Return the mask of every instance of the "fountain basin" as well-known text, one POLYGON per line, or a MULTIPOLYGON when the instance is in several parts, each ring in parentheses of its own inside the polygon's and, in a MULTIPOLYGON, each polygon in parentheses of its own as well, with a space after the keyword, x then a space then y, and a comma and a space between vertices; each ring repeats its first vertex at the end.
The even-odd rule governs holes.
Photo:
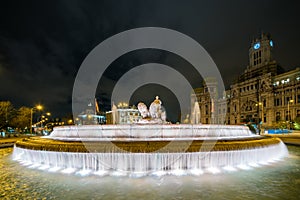
POLYGON ((157 138, 164 139, 171 138, 176 140, 181 138, 185 138, 202 137, 200 138, 208 137, 212 139, 219 139, 223 137, 227 138, 242 137, 255 137, 258 135, 253 135, 246 126, 220 125, 206 125, 178 124, 174 125, 172 124, 132 124, 128 125, 95 125, 73 126, 69 126, 55 127, 53 131, 50 136, 45 138, 50 138, 60 140, 75 140, 75 138, 79 138, 81 141, 87 138, 100 139, 109 139, 128 138, 140 139, 157 138))
POLYGON ((243 166, 257 166, 278 160, 288 155, 286 147, 280 139, 263 137, 251 134, 248 128, 243 126, 199 125, 101 125, 97 126, 71 126, 55 128, 49 137, 24 139, 17 142, 14 149, 13 158, 27 165, 49 170, 58 169, 62 170, 71 169, 72 173, 76 171, 87 171, 98 174, 115 174, 121 172, 126 175, 130 174, 139 173, 146 175, 161 172, 167 173, 171 171, 183 171, 189 173, 198 173, 210 169, 235 168, 243 166))
POLYGON ((28 139, 23 139, 17 142, 15 146, 20 148, 34 150, 61 152, 76 152, 87 153, 91 152, 96 153, 143 153, 160 152, 173 153, 177 152, 179 153, 192 152, 223 151, 243 150, 259 148, 266 148, 273 145, 279 145, 282 141, 277 138, 268 138, 264 137, 256 138, 249 138, 225 140, 205 140, 193 138, 193 140, 160 140, 161 141, 151 139, 140 141, 115 140, 111 141, 87 141, 83 142, 75 141, 62 141, 35 137, 28 139))

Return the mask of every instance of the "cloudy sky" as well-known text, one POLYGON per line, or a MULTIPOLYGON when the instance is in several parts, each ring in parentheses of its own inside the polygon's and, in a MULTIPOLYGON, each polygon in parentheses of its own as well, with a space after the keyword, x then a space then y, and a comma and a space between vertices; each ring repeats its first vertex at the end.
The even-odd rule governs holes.
MULTIPOLYGON (((251 40, 263 32, 271 33, 274 43, 274 55, 278 63, 288 71, 300 65, 299 55, 300 37, 300 25, 297 1, 281 1, 273 0, 231 1, 214 0, 204 1, 166 1, 162 0, 140 1, 91 1, 80 0, 40 1, 11 1, 1 2, 0 13, 0 100, 10 100, 16 106, 32 106, 38 103, 44 104, 46 108, 58 116, 71 113, 72 91, 75 77, 83 61, 91 50, 106 39, 125 30, 142 27, 162 27, 172 29, 183 33, 194 39, 205 48, 219 68, 225 84, 227 88, 237 76, 242 73, 248 63, 248 50, 251 40)), ((108 108, 110 101, 108 93, 112 86, 125 71, 120 70, 120 66, 126 66, 130 68, 150 61, 170 65, 184 66, 186 62, 167 52, 150 50, 144 52, 139 51, 121 57, 112 63, 102 79, 106 86, 103 90, 98 90, 96 95, 102 108, 108 108)), ((157 90, 147 86, 141 90, 155 91, 157 90)), ((174 98, 173 94, 166 95, 165 99, 174 98)), ((135 95, 140 98, 144 97, 137 91, 135 95)), ((190 73, 191 80, 195 82, 195 77, 190 73)), ((145 98, 144 102, 151 102, 145 98)), ((193 83, 196 87, 199 83, 193 83)))

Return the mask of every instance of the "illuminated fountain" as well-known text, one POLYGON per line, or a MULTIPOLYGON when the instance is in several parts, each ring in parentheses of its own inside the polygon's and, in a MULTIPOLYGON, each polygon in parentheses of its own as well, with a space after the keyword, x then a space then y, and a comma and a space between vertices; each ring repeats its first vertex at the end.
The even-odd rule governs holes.
POLYGON ((268 138, 252 134, 246 126, 211 125, 191 124, 166 124, 165 112, 161 107, 161 102, 157 97, 148 110, 142 103, 137 106, 143 118, 139 123, 127 125, 95 125, 73 126, 55 127, 50 136, 26 139, 17 142, 14 149, 13 158, 22 164, 30 167, 54 172, 59 171, 65 173, 74 173, 82 175, 92 174, 103 175, 124 175, 135 176, 171 174, 176 175, 192 174, 199 175, 206 172, 217 173, 224 170, 231 171, 242 169, 249 169, 277 161, 288 155, 286 147, 279 138, 268 138))

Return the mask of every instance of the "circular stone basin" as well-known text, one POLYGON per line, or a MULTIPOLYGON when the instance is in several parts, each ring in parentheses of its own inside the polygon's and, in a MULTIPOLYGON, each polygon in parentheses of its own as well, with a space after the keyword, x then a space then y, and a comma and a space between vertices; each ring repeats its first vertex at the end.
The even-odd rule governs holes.
POLYGON ((274 138, 268 138, 251 134, 247 126, 203 125, 146 125, 96 125, 74 126, 56 127, 50 136, 40 138, 36 137, 21 140, 16 143, 13 158, 27 165, 49 170, 57 169, 63 171, 67 169, 72 172, 86 170, 92 173, 101 174, 116 174, 116 172, 127 175, 134 173, 139 173, 146 175, 161 172, 183 171, 187 173, 191 173, 213 169, 214 173, 217 169, 228 168, 245 168, 245 166, 257 166, 280 159, 288 155, 288 151, 280 139, 274 138))
POLYGON ((50 139, 75 141, 76 140, 84 141, 93 140, 135 140, 176 140, 187 139, 200 138, 204 140, 207 139, 231 139, 252 137, 260 137, 252 134, 246 126, 235 126, 213 125, 193 125, 189 124, 171 125, 147 124, 133 124, 131 125, 95 125, 73 126, 69 126, 55 127, 51 135, 44 138, 50 138, 50 139))

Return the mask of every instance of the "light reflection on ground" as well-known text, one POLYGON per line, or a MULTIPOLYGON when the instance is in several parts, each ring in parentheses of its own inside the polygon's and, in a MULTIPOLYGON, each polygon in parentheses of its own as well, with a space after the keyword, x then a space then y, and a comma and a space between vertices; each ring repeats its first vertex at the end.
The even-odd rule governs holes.
POLYGON ((241 171, 230 170, 226 173, 207 174, 197 173, 197 176, 165 176, 135 177, 83 176, 65 173, 46 172, 36 169, 30 169, 19 164, 11 159, 12 148, 0 149, 0 199, 244 199, 298 199, 300 192, 300 151, 300 147, 293 146, 289 146, 290 156, 283 161, 259 168, 255 168, 251 170, 241 171))

